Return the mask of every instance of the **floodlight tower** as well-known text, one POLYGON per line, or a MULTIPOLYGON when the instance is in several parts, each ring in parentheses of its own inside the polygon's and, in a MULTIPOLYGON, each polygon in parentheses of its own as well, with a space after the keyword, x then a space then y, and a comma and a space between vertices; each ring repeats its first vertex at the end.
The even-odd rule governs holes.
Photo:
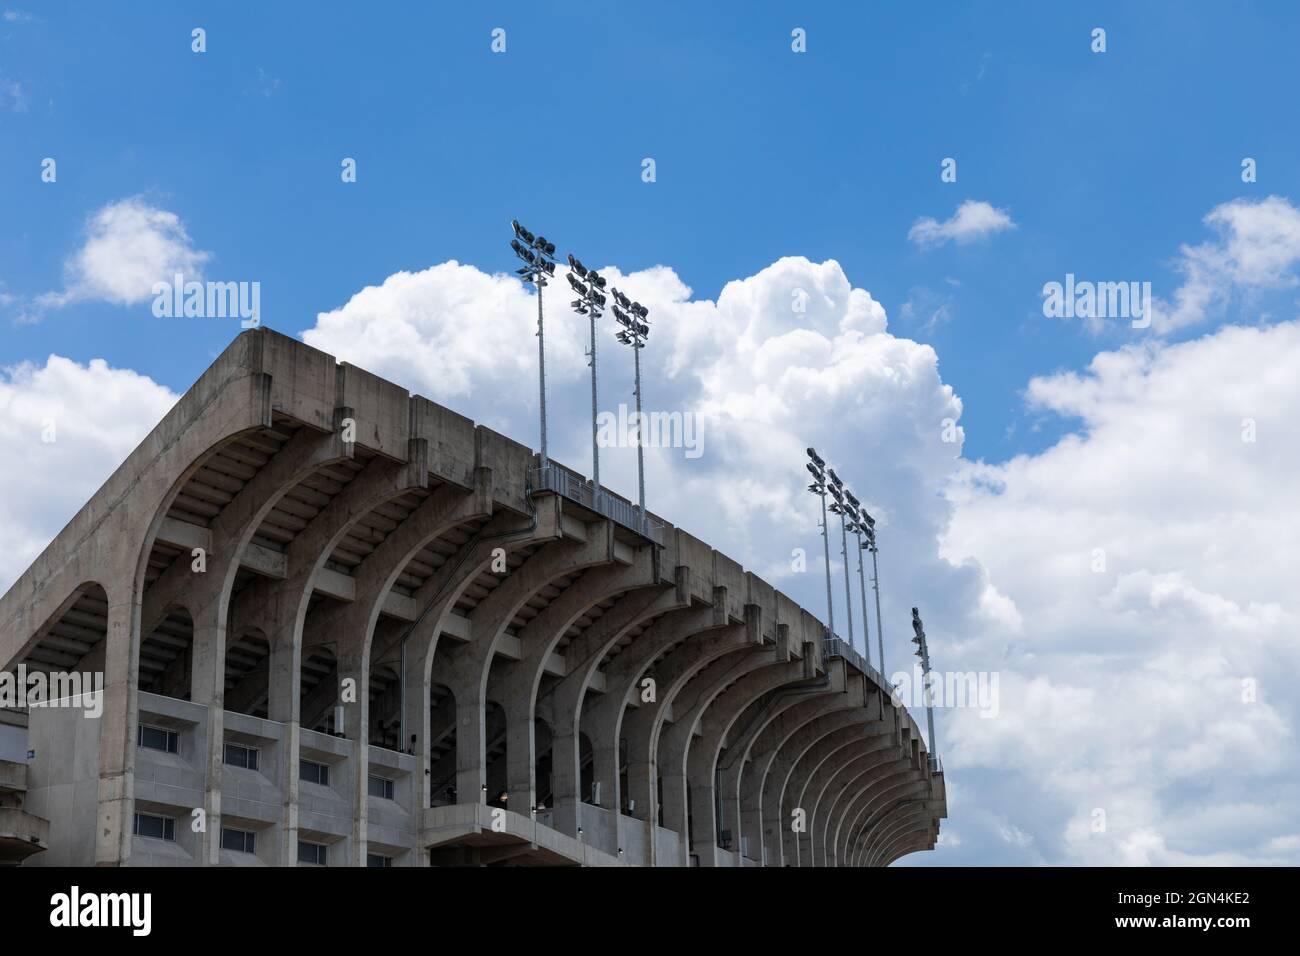
POLYGON ((855 534, 857 540, 858 566, 862 612, 862 621, 864 645, 864 658, 870 663, 868 616, 865 583, 863 552, 865 548, 863 541, 863 520, 860 502, 849 490, 845 488, 846 506, 851 520, 848 526, 848 531, 855 534))
POLYGON ((914 631, 913 643, 917 645, 916 656, 920 659, 923 672, 923 688, 927 714, 928 735, 930 752, 929 759, 932 771, 936 769, 937 753, 933 716, 933 696, 930 663, 926 636, 918 608, 912 607, 912 624, 914 631))
POLYGON ((832 587, 829 559, 829 545, 826 502, 827 484, 824 460, 817 455, 814 448, 810 447, 806 450, 811 461, 805 465, 815 481, 807 489, 820 497, 822 510, 821 528, 824 546, 828 608, 828 625, 830 636, 834 637, 832 587))
POLYGON ((540 462, 542 467, 547 467, 548 461, 545 371, 544 366, 544 331, 542 290, 548 283, 548 278, 554 275, 555 266, 554 257, 556 246, 541 236, 536 236, 525 228, 516 220, 512 220, 511 224, 515 237, 510 244, 516 255, 524 264, 515 272, 526 280, 534 283, 537 288, 538 314, 540 419, 540 462))
POLYGON ((632 347, 634 354, 636 411, 637 415, 637 442, 639 505, 639 518, 644 533, 647 529, 647 521, 645 500, 644 457, 644 438, 645 424, 642 409, 642 394, 639 356, 650 330, 648 324, 648 309, 639 303, 632 300, 615 288, 610 288, 615 300, 612 310, 622 329, 615 334, 618 342, 632 347))
POLYGON ((829 468, 828 473, 831 483, 828 489, 835 500, 828 510, 840 516, 842 537, 842 556, 844 563, 844 574, 846 593, 846 607, 848 627, 848 640, 851 649, 853 645, 853 623, 849 569, 847 558, 847 545, 846 514, 843 483, 833 470, 829 468))
POLYGON ((878 552, 875 531, 875 521, 867 512, 863 511, 865 546, 872 555, 873 561, 873 586, 877 615, 878 650, 880 662, 880 672, 882 677, 886 677, 885 664, 883 653, 883 626, 882 621, 879 589, 877 556, 878 552))
POLYGON ((599 453, 597 424, 598 408, 598 379, 596 323, 607 301, 603 291, 608 281, 594 270, 589 270, 570 253, 568 260, 572 271, 565 276, 579 297, 570 304, 578 314, 588 315, 590 326, 590 364, 592 376, 593 503, 599 511, 601 499, 601 488, 599 476, 599 453))

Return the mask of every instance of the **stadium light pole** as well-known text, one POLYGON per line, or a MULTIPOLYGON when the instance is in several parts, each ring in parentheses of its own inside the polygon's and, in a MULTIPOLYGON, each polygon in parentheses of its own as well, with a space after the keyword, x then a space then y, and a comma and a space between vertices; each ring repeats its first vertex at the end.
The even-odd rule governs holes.
POLYGON ((863 520, 861 514, 861 505, 859 501, 851 492, 846 489, 845 493, 851 520, 848 527, 848 531, 855 534, 857 542, 858 566, 862 612, 862 621, 864 645, 864 657, 870 665, 868 612, 866 594, 863 552, 866 547, 863 542, 863 520))
POLYGON ((828 609, 828 627, 830 636, 834 638, 832 589, 829 559, 829 545, 826 502, 827 480, 824 469, 826 464, 817 454, 811 446, 806 450, 811 461, 805 466, 813 476, 814 481, 807 490, 820 496, 822 513, 821 525, 824 547, 828 609))
POLYGON ((918 608, 912 607, 912 623, 914 634, 912 641, 917 647, 915 653, 921 662, 923 674, 923 691, 926 708, 930 751, 929 756, 930 768, 932 772, 937 768, 937 752, 933 716, 933 697, 930 662, 927 640, 918 608))
POLYGON ((635 395, 637 423, 637 444, 639 507, 639 517, 642 533, 647 531, 647 520, 645 498, 644 458, 644 417, 642 409, 642 393, 639 353, 645 345, 650 330, 648 324, 648 309, 639 303, 631 300, 615 288, 610 288, 615 300, 612 310, 622 329, 616 335, 618 342, 632 347, 634 354, 635 395))
POLYGON ((844 564, 844 576, 846 592, 846 606, 849 648, 854 646, 850 577, 849 568, 847 557, 846 504, 843 496, 844 492, 843 483, 832 468, 828 472, 831 484, 828 490, 836 500, 830 507, 830 511, 839 515, 841 523, 842 549, 842 556, 844 564))
POLYGON ((865 535, 867 547, 873 558, 873 587, 875 598, 878 625, 877 632, 881 676, 887 680, 883 650, 883 625, 882 621, 879 589, 877 556, 878 552, 874 527, 875 523, 874 519, 864 511, 863 516, 866 522, 865 535))
POLYGON ((547 419, 546 402, 543 301, 542 289, 548 284, 548 278, 554 275, 555 266, 554 257, 556 246, 541 236, 536 236, 525 228, 515 219, 511 223, 515 238, 511 240, 511 248, 524 265, 515 272, 526 280, 534 283, 537 288, 538 314, 539 380, 540 406, 540 464, 544 469, 548 464, 547 419))
POLYGON ((602 495, 599 474, 599 452, 597 423, 598 409, 598 378, 596 320, 600 317, 607 300, 602 290, 606 287, 608 281, 594 270, 589 270, 570 253, 568 260, 572 271, 567 274, 567 279, 579 297, 570 304, 578 314, 588 315, 590 326, 590 361, 592 384, 593 503, 599 512, 602 495), (575 272, 579 278, 574 277, 575 272))

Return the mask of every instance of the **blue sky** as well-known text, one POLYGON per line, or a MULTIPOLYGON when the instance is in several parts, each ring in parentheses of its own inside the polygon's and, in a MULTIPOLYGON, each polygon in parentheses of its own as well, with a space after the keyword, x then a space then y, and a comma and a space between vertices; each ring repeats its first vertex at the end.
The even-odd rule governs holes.
MULTIPOLYGON (((626 269, 669 263, 701 298, 785 254, 835 259, 889 311, 892 327, 939 350, 943 377, 963 396, 967 456, 1000 459, 1045 442, 1021 412, 1018 394, 1031 375, 1084 364, 1100 345, 1093 334, 1041 319, 1040 285, 1067 272, 1174 282, 1168 265, 1180 242, 1198 239, 1204 211, 1245 191, 1237 168, 1243 153, 1258 159, 1263 186, 1296 181, 1300 130, 1285 121, 1296 75, 1290 50, 1300 12, 1286 5, 1112 4, 1071 11, 1038 3, 959 6, 919 19, 905 5, 675 4, 518 3, 473 6, 397 4, 376 15, 279 5, 128 4, 107 15, 73 3, 34 6, 29 22, 0 22, 0 74, 22 82, 26 111, 0 111, 0 278, 11 295, 55 290, 89 211, 122 196, 143 195, 180 215, 216 277, 260 280, 266 323, 292 333, 385 275, 454 258, 489 270, 508 267, 504 224, 515 215, 592 261, 617 261, 626 269), (1019 227, 988 245, 921 251, 905 241, 910 223, 923 214, 944 220, 964 197, 1006 208, 1019 227), (1100 23, 1109 31, 1106 54, 1089 52, 1089 30, 1100 23), (58 185, 40 182, 39 160, 58 159, 58 185), (358 159, 358 183, 340 183, 341 157, 358 159), (208 53, 190 52, 189 29, 208 29, 208 53), (808 30, 808 54, 790 53, 792 27, 808 30), (940 183, 939 161, 958 159, 958 182, 940 183), (490 30, 507 29, 507 54, 490 53, 490 30), (656 159, 657 183, 640 182, 640 161, 656 159), (943 304, 951 319, 926 329, 920 321, 943 304), (918 304, 911 323, 901 309, 910 298, 918 304)), ((154 322, 146 309, 83 303, 44 323, 0 331, 0 364, 59 353, 83 360, 98 355, 182 390, 234 333, 227 324, 154 322)))
MULTIPOLYGON (((1293 570, 1300 562, 1300 519, 1291 490, 1300 459, 1291 418, 1299 402, 1300 128, 1294 123, 1300 7, 1284 3, 943 4, 922 14, 915 5, 774 3, 240 4, 130 3, 113 7, 0 0, 0 441, 22 449, 48 407, 62 412, 60 446, 0 467, 0 588, 10 582, 240 329, 233 319, 156 319, 148 296, 88 294, 78 268, 92 218, 123 205, 166 216, 182 254, 204 253, 203 278, 261 283, 262 320, 527 441, 535 442, 533 304, 509 273, 512 216, 613 275, 653 308, 647 375, 650 405, 712 413, 707 454, 697 463, 657 453, 649 459, 650 506, 754 568, 819 614, 824 604, 814 502, 803 490, 801 448, 814 443, 882 517, 882 579, 891 663, 904 657, 909 606, 921 603, 939 667, 1002 674, 1001 717, 938 714, 953 812, 941 851, 915 863, 1300 863, 1300 770, 1292 740, 1300 715, 1293 570), (1044 317, 1042 287, 1069 274, 1095 281, 1148 281, 1173 320, 1161 330, 1044 317), (949 222, 966 201, 1005 224, 934 245, 908 238, 919 221, 949 222), (792 287, 821 292, 807 316, 789 314, 792 287), (961 445, 940 442, 940 421, 960 418, 961 445), (206 28, 207 52, 191 52, 192 28, 206 28), (808 574, 792 569, 792 548, 809 552, 808 574), (357 182, 340 181, 343 158, 357 160, 357 182), (957 159, 957 182, 940 181, 944 158, 957 159), (57 160, 57 182, 41 182, 43 158, 57 160), (1256 160, 1258 182, 1242 182, 1242 158, 1256 160), (791 51, 792 29, 806 30, 807 53, 791 51), (1093 28, 1106 29, 1106 52, 1091 52, 1093 28), (491 52, 496 27, 506 29, 506 53, 491 52), (1096 809, 1108 810, 1109 831, 1092 830, 1096 809), (643 159, 654 158, 656 181, 642 182, 643 159)), ((553 453, 587 470, 585 326, 547 300, 553 453)), ((609 346, 603 404, 623 400, 631 361, 609 346)), ((635 489, 632 457, 610 453, 601 477, 627 495, 635 489)))

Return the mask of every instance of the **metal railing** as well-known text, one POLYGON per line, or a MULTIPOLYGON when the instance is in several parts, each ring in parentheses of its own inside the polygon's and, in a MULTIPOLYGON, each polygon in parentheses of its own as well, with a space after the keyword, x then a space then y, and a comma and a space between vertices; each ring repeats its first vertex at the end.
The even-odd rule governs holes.
POLYGON ((663 544, 664 526, 641 512, 635 504, 605 488, 596 488, 588 478, 552 460, 545 465, 529 469, 529 485, 532 492, 545 491, 557 494, 603 516, 659 545, 663 544))
POLYGON ((887 686, 883 678, 877 670, 865 660, 861 654, 845 641, 837 636, 826 636, 823 642, 823 657, 824 661, 834 657, 839 657, 849 662, 861 672, 872 678, 880 685, 887 686))

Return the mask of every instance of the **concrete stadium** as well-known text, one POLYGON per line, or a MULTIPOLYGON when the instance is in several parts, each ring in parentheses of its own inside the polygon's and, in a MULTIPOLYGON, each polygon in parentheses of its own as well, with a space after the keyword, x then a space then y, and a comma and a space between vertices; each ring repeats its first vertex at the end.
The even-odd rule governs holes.
POLYGON ((892 705, 883 677, 809 612, 720 552, 561 465, 420 396, 264 327, 240 334, 0 600, 0 665, 6 673, 102 673, 102 716, 87 717, 82 700, 0 709, 0 861, 28 865, 417 865, 880 866, 935 845, 946 806, 943 774, 906 709, 892 705))

